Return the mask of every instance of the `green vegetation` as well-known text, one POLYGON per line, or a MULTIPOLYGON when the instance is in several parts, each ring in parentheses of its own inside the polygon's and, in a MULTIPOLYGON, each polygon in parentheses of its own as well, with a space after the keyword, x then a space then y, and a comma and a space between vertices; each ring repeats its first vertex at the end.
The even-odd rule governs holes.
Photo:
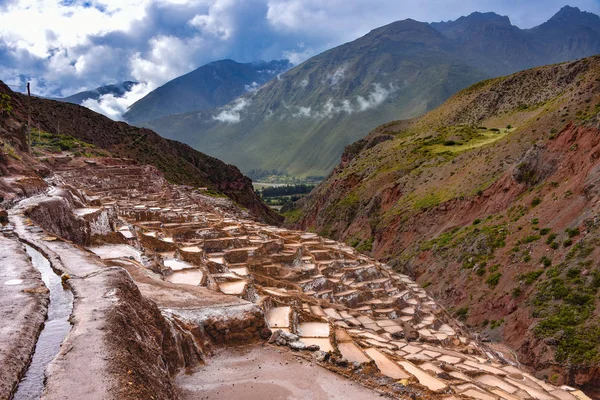
POLYGON ((518 278, 519 281, 523 281, 525 284, 530 285, 533 283, 543 274, 544 270, 535 270, 537 271, 533 271, 523 274, 519 275, 518 278))
POLYGON ((370 238, 363 241, 355 247, 358 251, 365 253, 372 251, 374 238, 370 238))
POLYGON ((546 269, 546 279, 538 283, 531 301, 533 308, 533 316, 539 319, 534 331, 536 335, 543 338, 552 337, 557 342, 555 357, 558 362, 566 362, 586 364, 600 362, 600 328, 596 322, 595 312, 600 284, 600 271, 598 267, 586 275, 582 274, 582 269, 591 267, 594 263, 586 259, 593 251, 594 246, 586 242, 581 242, 571 249, 567 258, 567 263, 561 263, 546 269))
POLYGON ((286 218, 286 222, 291 223, 295 223, 301 219, 302 215, 302 209, 300 208, 296 208, 284 212, 282 215, 286 218))
POLYGON ((544 267, 548 267, 552 265, 552 261, 546 256, 542 256, 540 260, 544 267))
POLYGON ((258 197, 262 198, 265 203, 270 206, 282 206, 289 203, 294 203, 314 189, 315 185, 301 184, 296 184, 292 185, 264 187, 254 190, 258 197))
POLYGON ((467 319, 469 310, 467 306, 466 306, 457 310, 455 313, 456 316, 459 320, 464 321, 467 319))
POLYGON ((53 153, 57 154, 65 151, 70 152, 75 157, 87 157, 106 156, 110 154, 106 151, 98 148, 94 145, 75 138, 69 135, 61 134, 54 134, 33 128, 31 131, 32 147, 36 154, 41 155, 44 153, 53 153))
POLYGON ((575 228, 571 229, 568 228, 564 230, 567 234, 569 238, 573 238, 579 235, 580 233, 580 232, 579 228, 575 228))
POLYGON ((486 283, 491 288, 493 288, 497 286, 502 275, 502 273, 498 272, 494 272, 487 278, 486 283))
POLYGON ((0 97, 0 115, 7 116, 11 115, 13 108, 11 102, 11 97, 7 94, 1 94, 0 97))
POLYGON ((455 126, 450 126, 439 128, 437 132, 437 136, 423 143, 424 145, 423 150, 430 151, 435 154, 445 152, 458 153, 477 148, 494 143, 506 136, 514 130, 510 125, 502 129, 495 128, 489 129, 481 129, 484 127, 476 127, 468 125, 459 125, 455 126))
POLYGON ((490 324, 490 329, 495 329, 499 327, 504 323, 504 319, 503 318, 499 320, 492 320, 490 324))

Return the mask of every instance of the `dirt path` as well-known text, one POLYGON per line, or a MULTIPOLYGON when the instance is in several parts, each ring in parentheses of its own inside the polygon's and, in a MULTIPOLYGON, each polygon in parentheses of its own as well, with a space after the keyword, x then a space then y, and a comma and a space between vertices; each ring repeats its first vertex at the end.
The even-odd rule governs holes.
POLYGON ((270 346, 257 346, 222 349, 207 361, 206 365, 197 368, 193 373, 188 375, 182 374, 177 377, 175 383, 179 387, 182 400, 216 399, 244 399, 248 400, 259 399, 303 399, 324 400, 328 399, 361 400, 380 398, 380 394, 357 383, 344 378, 317 365, 306 361, 286 350, 279 350, 270 346))
POLYGON ((44 322, 48 303, 48 293, 41 279, 41 275, 31 264, 21 244, 14 238, 7 238, 0 235, 0 367, 0 399, 7 399, 18 382, 20 376, 27 364, 35 346, 38 335, 44 322))
POLYGON ((73 314, 71 318, 73 325, 71 331, 63 343, 60 352, 50 364, 46 372, 47 379, 45 391, 42 397, 49 399, 103 399, 112 398, 109 394, 114 391, 115 383, 113 378, 108 372, 107 356, 109 352, 104 336, 105 327, 105 317, 116 300, 110 291, 111 287, 107 282, 113 271, 108 269, 94 257, 71 245, 60 242, 49 242, 42 240, 46 234, 38 228, 26 226, 19 216, 13 215, 11 219, 15 226, 15 232, 21 237, 40 249, 49 260, 54 268, 68 273, 73 277, 70 281, 75 297, 73 314))

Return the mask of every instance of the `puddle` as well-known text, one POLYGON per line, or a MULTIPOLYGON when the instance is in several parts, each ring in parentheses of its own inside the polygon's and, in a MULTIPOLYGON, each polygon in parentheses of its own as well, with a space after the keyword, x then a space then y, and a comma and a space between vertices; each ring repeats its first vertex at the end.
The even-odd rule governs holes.
POLYGON ((330 331, 328 323, 309 322, 305 323, 301 323, 298 328, 298 335, 304 338, 307 337, 319 337, 324 338, 322 337, 328 338, 330 331))
POLYGON ((101 209, 98 208, 78 208, 73 210, 73 213, 78 216, 84 216, 90 214, 91 214, 101 209))
POLYGON ((117 244, 119 245, 104 245, 100 246, 90 247, 88 249, 98 256, 103 259, 128 258, 132 258, 140 263, 142 262, 141 255, 140 251, 129 245, 117 244))
POLYGON ((47 319, 38 339, 30 365, 25 375, 19 384, 16 392, 13 397, 14 400, 23 400, 40 398, 44 387, 45 372, 48 365, 58 353, 63 340, 71 329, 71 325, 68 320, 73 308, 73 295, 71 291, 63 286, 60 276, 53 271, 48 260, 43 255, 33 248, 26 246, 26 251, 32 259, 32 263, 41 273, 43 282, 49 290, 50 296, 47 319))
POLYGON ((164 259, 164 264, 165 266, 170 268, 174 271, 179 271, 189 269, 194 269, 198 267, 174 258, 171 259, 164 259))
POLYGON ((197 286, 200 285, 203 278, 203 274, 201 270, 184 270, 175 272, 171 275, 167 276, 165 279, 169 282, 177 284, 182 284, 193 285, 197 286))
POLYGON ((222 292, 226 294, 239 295, 243 294, 247 284, 246 281, 236 281, 232 282, 227 282, 219 283, 219 288, 222 292))
POLYGON ((278 328, 288 328, 290 325, 290 313, 292 308, 285 306, 283 307, 275 307, 270 309, 266 314, 267 323, 271 329, 278 328))

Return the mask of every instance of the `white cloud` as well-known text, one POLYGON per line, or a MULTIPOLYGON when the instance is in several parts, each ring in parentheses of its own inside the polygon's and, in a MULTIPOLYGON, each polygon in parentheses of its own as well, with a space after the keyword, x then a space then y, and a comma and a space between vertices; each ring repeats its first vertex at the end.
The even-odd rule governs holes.
POLYGON ((373 84, 374 90, 368 94, 366 98, 359 96, 357 98, 358 105, 359 107, 359 111, 364 111, 376 107, 384 102, 388 98, 389 94, 396 90, 393 85, 390 85, 389 89, 384 89, 379 83, 373 84))
POLYGON ((310 107, 301 107, 303 106, 299 107, 297 112, 292 115, 295 117, 310 117, 312 113, 312 108, 310 107))
POLYGON ((347 69, 347 65, 342 65, 335 70, 334 73, 328 75, 326 79, 328 81, 330 86, 333 87, 337 86, 339 83, 345 79, 347 69))
POLYGON ((249 85, 244 85, 246 92, 255 92, 260 88, 260 84, 257 83, 257 82, 253 82, 249 85))
MULTIPOLYGON (((90 89, 110 83, 135 80, 155 88, 180 75, 212 61, 229 58, 242 62, 288 58, 295 65, 324 50, 358 38, 373 29, 400 19, 411 18, 423 21, 436 21, 454 19, 474 11, 491 11, 510 16, 513 23, 523 28, 534 26, 548 19, 564 5, 564 0, 499 1, 495 0, 397 0, 89 0, 0 0, 0 79, 24 87, 25 82, 32 81, 36 95, 57 97, 70 95, 81 89, 90 89)), ((596 0, 569 0, 570 5, 600 14, 600 2, 596 0)), ((363 96, 363 107, 379 99, 376 94, 363 96)), ((333 77, 332 84, 339 83, 344 78, 342 74, 333 77)), ((351 109, 358 109, 357 100, 353 98, 351 109)), ((341 104, 334 104, 335 108, 350 110, 341 104)))
POLYGON ((389 84, 387 88, 378 83, 372 84, 373 89, 364 97, 359 95, 351 99, 346 99, 336 102, 330 97, 320 109, 314 110, 310 107, 297 107, 296 112, 292 113, 292 117, 298 117, 320 119, 330 118, 341 113, 351 114, 357 112, 362 112, 380 105, 392 94, 399 89, 393 84, 389 84))
POLYGON ((300 50, 287 50, 282 52, 282 57, 289 60, 291 64, 296 65, 300 64, 309 58, 315 55, 317 53, 311 48, 306 48, 302 49, 302 46, 300 50))
POLYGON ((125 93, 122 97, 117 97, 112 94, 108 94, 101 96, 98 100, 90 99, 85 100, 82 105, 106 116, 114 120, 122 120, 122 115, 126 112, 128 107, 135 102, 148 94, 153 89, 145 83, 140 83, 132 87, 130 91, 125 93))
POLYGON ((237 98, 230 106, 226 106, 222 111, 213 117, 213 119, 224 123, 233 124, 241 122, 241 112, 251 104, 250 100, 246 98, 237 98))

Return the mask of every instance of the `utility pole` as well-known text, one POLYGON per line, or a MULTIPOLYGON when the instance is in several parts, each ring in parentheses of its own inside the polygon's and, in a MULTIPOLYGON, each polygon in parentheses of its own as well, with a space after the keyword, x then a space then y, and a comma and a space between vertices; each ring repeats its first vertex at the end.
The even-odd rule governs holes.
POLYGON ((30 84, 31 83, 27 82, 28 103, 28 120, 27 133, 27 137, 29 153, 31 153, 31 126, 30 128, 31 122, 31 99, 30 88, 30 84))

